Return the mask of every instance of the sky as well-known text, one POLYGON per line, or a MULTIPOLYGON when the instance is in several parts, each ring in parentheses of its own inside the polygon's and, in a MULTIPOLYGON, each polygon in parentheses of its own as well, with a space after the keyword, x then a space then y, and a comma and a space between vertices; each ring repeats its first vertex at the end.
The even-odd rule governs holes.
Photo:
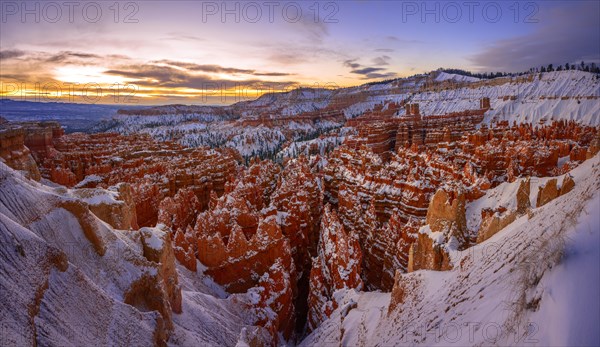
POLYGON ((427 72, 440 68, 457 68, 478 72, 518 72, 542 65, 587 62, 600 62, 600 1, 590 1, 120 1, 2 1, 0 11, 0 95, 5 98, 39 101, 53 101, 130 104, 227 104, 256 97, 266 92, 290 90, 299 87, 344 87, 427 72))

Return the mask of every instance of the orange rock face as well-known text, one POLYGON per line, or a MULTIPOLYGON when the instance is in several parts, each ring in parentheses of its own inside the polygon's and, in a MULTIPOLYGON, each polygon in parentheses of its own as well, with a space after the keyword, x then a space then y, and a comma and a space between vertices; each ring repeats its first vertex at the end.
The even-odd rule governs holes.
POLYGON ((310 276, 310 292, 308 300, 309 309, 308 313, 307 330, 311 331, 330 315, 338 305, 333 296, 335 291, 341 289, 355 289, 359 290, 363 288, 363 282, 360 276, 360 266, 362 259, 362 254, 358 240, 345 231, 335 212, 327 205, 324 210, 321 222, 321 234, 319 240, 317 257, 313 258, 313 266, 310 276))
POLYGON ((31 150, 34 155, 34 158, 39 162, 45 158, 53 154, 54 146, 54 141, 64 135, 64 131, 58 122, 28 122, 20 123, 26 131, 27 137, 26 135, 25 142, 26 146, 31 150))
POLYGON ((271 209, 277 210, 277 221, 283 234, 289 241, 296 271, 296 276, 295 280, 297 291, 294 304, 297 312, 297 329, 300 330, 304 327, 308 309, 307 299, 309 294, 309 278, 312 264, 311 259, 316 253, 320 227, 320 222, 322 211, 322 191, 319 186, 319 180, 311 171, 308 162, 303 156, 295 160, 290 161, 282 173, 271 199, 271 209))
POLYGON ((273 343, 278 340, 277 336, 280 331, 287 340, 291 336, 294 330, 294 318, 293 291, 293 283, 286 266, 279 258, 260 279, 258 286, 251 290, 258 296, 258 302, 253 308, 257 313, 258 320, 257 324, 266 328, 270 332, 273 343))
POLYGON ((58 183, 71 187, 81 182, 89 187, 96 186, 105 188, 123 182, 130 183, 136 207, 137 223, 140 227, 156 225, 158 218, 158 211, 161 201, 167 197, 173 197, 182 187, 195 194, 203 210, 208 206, 210 192, 214 190, 218 194, 223 194, 226 181, 237 172, 237 152, 229 149, 217 150, 201 149, 191 149, 167 142, 157 142, 145 135, 124 136, 113 134, 98 134, 92 135, 72 134, 53 139, 54 148, 49 156, 40 156, 42 176, 47 177, 58 183), (85 179, 93 176, 94 180, 85 179))
MULTIPOLYGON (((340 219, 347 231, 357 230, 364 258, 363 279, 368 288, 387 289, 392 282, 394 269, 407 269, 408 246, 419 239, 415 233, 426 221, 430 202, 439 188, 448 183, 463 192, 464 203, 481 197, 486 190, 506 181, 511 181, 523 176, 548 176, 560 174, 576 165, 576 161, 558 167, 558 158, 567 156, 576 148, 586 149, 592 145, 597 132, 595 128, 578 125, 572 122, 557 122, 537 127, 527 124, 509 126, 505 121, 490 128, 483 126, 476 130, 475 126, 480 120, 482 115, 478 110, 436 117, 418 117, 410 112, 398 126, 396 138, 396 154, 378 155, 367 143, 353 150, 347 144, 333 151, 328 157, 329 164, 323 169, 325 201, 338 209, 340 219), (386 247, 373 245, 398 242, 401 237, 404 241, 402 256, 394 257, 391 252, 381 251, 386 247), (401 259, 403 265, 389 271, 372 271, 388 264, 398 264, 401 259), (371 204, 376 216, 375 226, 366 226, 371 204), (391 233, 382 231, 386 224, 396 225, 395 230, 405 229, 409 232, 391 233), (389 223, 392 214, 396 214, 394 223, 389 223)), ((462 222, 459 232, 454 236, 462 248, 476 240, 476 235, 469 234, 462 222)), ((581 150, 575 150, 580 155, 576 159, 580 159, 581 150)), ((527 199, 521 199, 524 206, 527 199)))
POLYGON ((125 182, 111 188, 112 196, 110 200, 102 199, 94 201, 95 196, 97 196, 99 189, 91 188, 78 189, 73 191, 73 194, 81 198, 89 201, 89 208, 96 216, 116 229, 125 230, 134 229, 138 229, 135 204, 132 193, 131 186, 125 182))
MULTIPOLYGON (((269 332, 272 345, 278 345, 280 336, 287 340, 305 327, 309 332, 330 316, 337 305, 335 292, 341 289, 392 290, 402 273, 420 269, 441 270, 451 269, 448 248, 463 249, 478 240, 484 241, 529 208, 529 181, 518 188, 516 211, 485 210, 479 235, 471 235, 465 220, 465 204, 484 195, 488 189, 523 176, 559 176, 599 150, 600 131, 570 122, 556 122, 546 125, 496 123, 489 126, 480 123, 491 102, 483 98, 479 109, 443 115, 422 116, 418 105, 385 101, 345 124, 352 128, 343 145, 329 152, 310 147, 307 152, 320 154, 311 158, 286 159, 283 163, 253 160, 247 167, 238 164, 241 158, 234 149, 185 148, 172 142, 156 142, 146 135, 86 134, 63 135, 59 127, 35 125, 12 133, 0 132, 3 159, 35 176, 35 158, 38 162, 40 175, 82 194, 108 187, 115 195, 111 203, 63 204, 80 219, 85 235, 100 256, 105 246, 90 218, 92 213, 116 229, 139 229, 145 259, 159 264, 157 274, 138 279, 124 296, 127 304, 161 311, 166 335, 171 326, 171 313, 183 310, 175 260, 191 271, 201 270, 230 293, 246 293, 257 324, 269 332)), ((332 97, 331 105, 320 111, 306 112, 298 119, 293 117, 272 119, 267 116, 275 110, 265 108, 241 122, 249 126, 258 124, 271 126, 293 121, 344 120, 340 107, 357 102, 332 97)), ((550 182, 540 191, 538 206, 572 189, 574 182, 566 176, 561 187, 550 182)), ((401 302, 402 292, 396 292, 393 299, 401 302)))
POLYGON ((176 193, 174 197, 167 197, 161 201, 159 207, 158 222, 165 225, 175 231, 181 231, 185 232, 189 227, 194 228, 197 214, 201 212, 201 205, 196 195, 190 190, 183 188, 176 193))
POLYGON ((26 134, 25 130, 21 128, 8 128, 4 129, 0 129, 0 159, 10 167, 16 170, 20 170, 26 172, 27 176, 32 179, 38 181, 41 179, 41 175, 29 149, 25 146, 24 141, 26 134))

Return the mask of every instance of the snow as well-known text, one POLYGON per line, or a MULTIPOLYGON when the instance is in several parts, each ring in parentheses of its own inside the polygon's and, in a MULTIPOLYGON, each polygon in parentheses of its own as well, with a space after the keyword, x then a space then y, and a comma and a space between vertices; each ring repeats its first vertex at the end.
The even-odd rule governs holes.
MULTIPOLYGON (((600 342, 600 334, 597 329, 600 318, 598 295, 600 291, 600 275, 598 267, 600 254, 600 154, 578 166, 571 173, 575 182, 574 190, 521 217, 486 241, 463 251, 452 251, 453 270, 441 272, 433 271, 418 271, 402 275, 400 280, 407 284, 402 303, 394 310, 389 312, 390 293, 348 292, 333 315, 302 341, 300 346, 413 345, 441 346, 454 345, 513 345, 558 346, 570 345, 597 346, 600 342), (354 309, 344 306, 351 300, 358 303, 354 309)), ((498 204, 518 188, 516 182, 490 190, 487 196, 471 204, 468 209, 471 213, 497 199, 498 204)))
MULTIPOLYGON (((74 186, 74 188, 78 188, 83 187, 90 183, 98 183, 102 182, 102 178, 99 176, 94 174, 86 176, 81 182, 74 186)), ((119 159, 123 160, 120 158, 119 158, 119 159)))
POLYGON ((164 231, 162 230, 166 227, 162 224, 157 224, 156 228, 152 228, 146 227, 140 229, 140 233, 144 236, 144 244, 148 247, 152 249, 160 251, 164 247, 163 238, 164 231))
MULTIPOLYGON (((68 189, 56 186, 49 187, 26 178, 0 162, 0 305, 0 321, 3 345, 77 345, 153 345, 160 314, 156 311, 141 310, 123 302, 125 293, 129 290, 133 282, 145 274, 157 275, 159 265, 145 259, 139 234, 145 233, 147 246, 157 249, 162 247, 162 228, 144 228, 139 232, 115 230, 91 214, 92 223, 96 225, 98 235, 107 249, 103 256, 98 255, 86 237, 75 215, 58 206, 61 201, 82 201, 77 193, 96 192, 95 196, 112 196, 112 192, 99 189, 68 189), (58 256, 63 256, 66 262, 64 271, 57 268, 58 256), (39 302, 39 311, 31 311, 34 302, 39 302)), ((256 318, 246 308, 247 294, 229 295, 205 275, 200 264, 198 273, 193 273, 177 263, 176 267, 182 289, 183 313, 172 315, 174 329, 168 343, 172 345, 235 345, 244 327, 255 333, 260 334, 260 328, 253 327, 256 318)))
MULTIPOLYGON (((317 138, 323 133, 343 126, 342 122, 338 123, 327 120, 310 122, 289 118, 305 112, 317 112, 327 107, 333 98, 347 99, 356 95, 360 95, 340 110, 347 120, 363 115, 379 104, 406 101, 419 104, 422 116, 440 115, 472 109, 479 109, 481 98, 486 97, 490 98, 491 109, 484 114, 484 123, 489 124, 501 121, 537 123, 542 120, 549 122, 553 120, 575 120, 586 125, 600 125, 600 79, 596 74, 580 71, 571 70, 482 80, 472 77, 435 71, 428 75, 418 75, 385 83, 332 90, 304 88, 285 93, 273 93, 265 94, 257 99, 223 107, 169 106, 156 107, 151 115, 120 115, 95 127, 94 131, 110 131, 124 134, 145 133, 160 141, 174 141, 189 147, 208 146, 214 148, 224 147, 235 148, 246 160, 254 157, 284 159, 307 153, 312 144, 316 144, 320 154, 337 146, 350 134, 340 132, 335 136, 317 138), (255 120, 260 116, 280 121, 270 126, 247 126, 243 120, 255 120), (455 87, 438 90, 423 87, 433 79, 438 82, 455 81, 455 87)), ((400 109, 395 116, 404 117, 404 109, 400 109)))
POLYGON ((90 205, 115 204, 123 204, 123 202, 117 199, 118 193, 113 191, 91 188, 84 188, 82 189, 75 189, 70 191, 70 195, 83 201, 90 205))
POLYGON ((539 341, 539 345, 548 346, 556 346, 575 345, 579 346, 592 345, 597 345, 600 340, 600 331, 597 326, 600 321, 600 302, 598 296, 600 285, 600 275, 598 265, 600 261, 600 232, 600 224, 598 212, 600 208, 600 199, 597 194, 583 212, 584 216, 579 221, 565 251, 565 259, 553 271, 543 278, 540 284, 543 288, 542 305, 540 310, 532 315, 531 321, 542 322, 547 330, 547 334, 536 336, 539 341))
POLYGON ((458 82, 473 82, 478 81, 481 79, 474 77, 466 76, 462 75, 452 74, 444 72, 440 72, 436 78, 435 77, 435 81, 441 82, 442 81, 446 81, 450 80, 458 82))

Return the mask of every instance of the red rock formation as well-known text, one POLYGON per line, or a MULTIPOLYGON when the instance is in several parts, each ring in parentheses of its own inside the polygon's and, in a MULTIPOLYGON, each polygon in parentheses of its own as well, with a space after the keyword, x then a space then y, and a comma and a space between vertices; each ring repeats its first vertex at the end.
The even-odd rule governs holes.
MULTIPOLYGON (((386 223, 395 209, 400 226, 411 220, 413 233, 423 224, 434 192, 448 181, 464 192, 465 202, 484 196, 485 191, 507 180, 512 181, 522 176, 545 176, 563 173, 577 163, 566 163, 560 170, 557 166, 559 157, 568 155, 576 145, 585 148, 591 143, 597 130, 570 122, 556 122, 538 127, 527 124, 509 126, 508 122, 499 122, 491 128, 484 126, 475 131, 475 126, 482 116, 478 111, 435 118, 404 116, 396 137, 396 145, 404 142, 405 146, 398 146, 397 153, 388 157, 375 155, 367 143, 353 150, 348 147, 352 141, 332 152, 328 157, 329 164, 323 170, 326 201, 337 207, 340 218, 347 231, 358 230, 358 235, 363 235, 368 230, 373 230, 368 242, 362 236, 361 245, 366 266, 379 269, 386 264, 398 264, 397 259, 408 259, 408 247, 405 242, 404 253, 398 258, 381 251, 378 240, 380 228, 370 229, 360 222, 367 214, 367 207, 372 203, 380 225, 386 223)), ((372 275, 362 277, 368 288, 387 288, 392 274, 400 267, 396 267, 380 277, 372 275)), ((474 235, 459 235, 461 248, 475 241, 474 235)), ((521 209, 526 210, 528 198, 523 198, 521 209)), ((408 245, 416 240, 409 239, 408 245)))
POLYGON ((497 233, 511 223, 517 218, 518 214, 517 210, 513 210, 507 211, 504 209, 505 211, 482 210, 482 219, 480 227, 478 232, 477 243, 480 243, 488 239, 497 233))
POLYGON ((570 174, 566 174, 563 179, 561 186, 559 195, 561 196, 569 192, 574 188, 575 184, 574 180, 570 174))
POLYGON ((79 189, 74 191, 74 195, 88 201, 90 211, 99 218, 116 229, 126 230, 133 229, 138 229, 136 212, 135 208, 135 204, 132 193, 131 186, 126 183, 112 187, 109 193, 95 189, 79 189), (107 198, 95 198, 103 195, 107 198), (111 193, 111 196, 106 195, 111 193))
POLYGON ((197 216, 201 209, 201 205, 196 195, 190 190, 183 188, 176 193, 174 197, 167 197, 160 202, 158 216, 158 223, 160 223, 175 231, 185 231, 189 228, 194 228, 197 216))
POLYGON ((131 184, 139 226, 151 226, 157 223, 159 205, 164 198, 174 196, 182 187, 194 192, 203 210, 207 207, 211 190, 223 195, 226 181, 236 173, 238 154, 230 149, 211 150, 203 148, 190 149, 168 142, 157 142, 145 135, 136 135, 124 136, 113 134, 71 134, 52 139, 55 149, 49 150, 51 155, 44 156, 40 155, 42 176, 69 187, 81 182, 86 177, 94 175, 100 178, 95 184, 99 187, 105 188, 121 182, 126 182, 131 184))
POLYGON ((103 256, 106 251, 105 243, 101 236, 96 220, 93 214, 91 213, 87 204, 80 200, 66 200, 60 202, 59 206, 73 214, 77 219, 87 240, 91 243, 93 248, 98 255, 103 256))
POLYGON ((64 135, 64 131, 58 122, 48 121, 50 122, 24 122, 19 124, 25 129, 26 133, 25 144, 32 152, 37 162, 41 162, 46 157, 53 155, 54 145, 54 141, 64 135))
POLYGON ((27 177, 37 181, 41 180, 41 175, 29 149, 25 145, 24 141, 26 134, 25 130, 19 127, 15 127, 13 128, 4 128, 0 129, 0 159, 10 167, 16 170, 26 171, 27 177))
POLYGON ((538 187, 538 193, 536 201, 536 207, 540 207, 544 205, 554 199, 560 195, 560 191, 557 185, 557 178, 552 178, 545 183, 545 185, 538 187))
POLYGON ((411 272, 422 269, 441 271, 450 270, 452 267, 449 255, 443 243, 437 239, 433 239, 428 229, 421 229, 418 234, 417 239, 411 246, 409 252, 408 272, 411 272))
POLYGON ((176 231, 173 241, 174 250, 176 259, 183 265, 188 269, 195 272, 197 269, 196 253, 197 241, 193 229, 189 228, 184 231, 180 229, 176 231))
POLYGON ((358 240, 347 233, 339 220, 335 211, 331 211, 330 206, 325 206, 321 222, 321 234, 319 239, 318 254, 313 260, 313 266, 310 277, 310 292, 308 300, 309 306, 307 326, 308 331, 312 331, 324 320, 329 316, 338 305, 333 296, 334 292, 341 289, 355 289, 359 290, 363 288, 363 283, 360 277, 360 272, 362 256, 358 240))
POLYGON ((426 223, 429 227, 432 233, 439 233, 443 234, 443 238, 442 242, 450 242, 453 238, 459 243, 455 245, 457 249, 464 249, 469 243, 467 232, 465 211, 466 205, 466 198, 462 191, 439 189, 433 197, 428 208, 426 223))
POLYGON ((427 225, 419 230, 416 242, 412 243, 409 253, 408 271, 411 272, 421 269, 438 270, 447 270, 451 268, 450 259, 448 254, 447 247, 461 250, 468 246, 469 240, 466 230, 465 203, 465 197, 462 191, 447 191, 444 189, 439 189, 433 197, 429 206, 426 221, 427 225))
POLYGON ((278 339, 278 334, 280 331, 286 340, 290 338, 294 329, 293 283, 286 266, 281 259, 277 259, 274 264, 270 267, 268 272, 261 276, 257 287, 252 289, 253 294, 259 297, 256 304, 253 308, 256 312, 258 319, 257 324, 266 328, 270 332, 273 345, 277 345, 278 339))
POLYGON ((590 143, 587 154, 586 155, 586 159, 589 159, 595 156, 600 150, 600 129, 599 129, 596 134, 596 135, 590 143))
POLYGON ((366 265, 365 269, 370 266, 370 270, 365 271, 366 275, 366 283, 369 288, 378 289, 385 291, 391 291, 394 284, 394 279, 396 271, 407 272, 409 256, 410 245, 416 241, 418 229, 421 224, 417 219, 409 219, 408 223, 402 223, 399 218, 397 213, 393 213, 388 222, 383 228, 377 228, 373 234, 368 236, 364 246, 364 256, 366 265))
POLYGON ((144 228, 140 230, 141 240, 143 247, 143 254, 146 259, 159 264, 158 272, 157 276, 160 281, 160 286, 164 292, 165 297, 169 303, 169 309, 176 313, 182 313, 182 308, 181 303, 182 299, 181 290, 175 265, 175 260, 171 238, 169 229, 165 230, 158 228, 144 228))
POLYGON ((278 223, 281 228, 283 234, 289 241, 296 271, 296 277, 293 282, 297 285, 297 293, 294 304, 296 308, 298 322, 297 327, 300 331, 304 326, 308 308, 307 301, 309 290, 309 282, 310 270, 312 265, 311 258, 316 255, 322 209, 322 192, 318 178, 313 174, 305 157, 301 157, 288 162, 278 181, 274 192, 271 197, 271 204, 269 209, 276 210, 278 223))

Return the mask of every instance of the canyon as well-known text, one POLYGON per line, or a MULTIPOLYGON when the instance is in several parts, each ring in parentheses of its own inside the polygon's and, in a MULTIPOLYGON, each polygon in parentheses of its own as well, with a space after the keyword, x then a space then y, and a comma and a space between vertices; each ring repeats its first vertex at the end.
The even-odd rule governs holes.
MULTIPOLYGON (((269 93, 256 100, 222 108, 204 107, 202 116, 195 107, 164 107, 122 110, 116 118, 97 127, 95 132, 68 134, 55 122, 3 122, 0 130, 2 238, 9 271, 1 279, 12 295, 17 291, 8 275, 35 278, 19 301, 9 303, 17 312, 21 306, 30 308, 27 314, 16 316, 7 327, 27 326, 27 330, 13 335, 18 340, 58 343, 65 335, 58 330, 70 317, 52 318, 46 305, 59 305, 64 300, 91 300, 89 311, 109 304, 120 319, 116 327, 98 326, 106 344, 127 338, 159 345, 173 344, 278 345, 289 343, 326 345, 328 334, 343 342, 398 343, 394 334, 379 340, 372 334, 374 326, 351 319, 358 311, 376 315, 380 331, 391 331, 398 323, 381 317, 405 321, 428 309, 418 304, 435 275, 446 276, 457 293, 470 281, 467 272, 489 274, 490 255, 471 257, 469 253, 499 240, 508 247, 529 240, 523 225, 529 220, 541 223, 552 215, 551 208, 575 201, 577 192, 597 199, 600 143, 600 113, 597 100, 598 78, 579 70, 490 80, 453 82, 438 74, 346 89, 294 91, 283 95, 269 93), (551 99, 559 87, 576 80, 580 82, 565 99, 551 99), (71 296, 47 302, 74 281, 79 285, 71 296), (132 317, 138 317, 129 332, 124 325, 132 317), (190 326, 207 324, 198 335, 190 326), (372 335, 353 336, 360 328, 372 335), (512 94, 516 84, 524 94, 512 94), (535 98, 535 105, 521 103, 535 98)), ((460 304, 468 299, 443 292, 463 313, 469 311, 460 304)), ((90 342, 85 332, 70 331, 71 341, 90 342)), ((574 215, 583 200, 565 207, 574 215)), ((543 231, 536 229, 535 236, 544 239, 543 231)), ((111 319, 104 312, 98 321, 111 319)))

